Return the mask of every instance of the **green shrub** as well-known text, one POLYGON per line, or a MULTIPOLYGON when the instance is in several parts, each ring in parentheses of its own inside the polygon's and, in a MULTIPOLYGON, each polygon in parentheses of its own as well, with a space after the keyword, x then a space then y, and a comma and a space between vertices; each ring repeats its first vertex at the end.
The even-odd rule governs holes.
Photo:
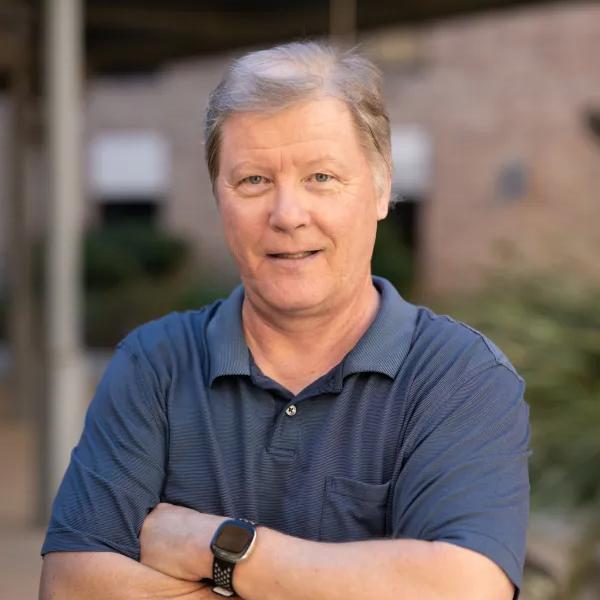
POLYGON ((112 346, 136 326, 175 310, 185 310, 199 307, 226 293, 226 286, 218 285, 215 280, 200 273, 190 265, 190 251, 187 243, 163 231, 145 224, 139 225, 116 225, 88 231, 84 243, 84 265, 85 299, 84 326, 86 344, 94 346, 112 346))
POLYGON ((130 331, 139 325, 175 310, 185 310, 198 308, 228 294, 229 288, 211 278, 203 276, 197 271, 159 279, 134 279, 114 288, 89 290, 86 295, 85 312, 85 342, 91 346, 112 347, 130 331))
POLYGON ((158 279, 173 273, 182 268, 190 256, 186 245, 183 241, 147 225, 124 225, 113 226, 92 230, 86 235, 84 243, 84 277, 86 289, 109 289, 139 279, 158 279))

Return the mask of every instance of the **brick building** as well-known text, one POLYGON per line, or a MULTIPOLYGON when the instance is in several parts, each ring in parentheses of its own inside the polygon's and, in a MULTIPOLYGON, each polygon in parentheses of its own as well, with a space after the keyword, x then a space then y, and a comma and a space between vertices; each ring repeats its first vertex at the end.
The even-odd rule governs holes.
POLYGON ((446 22, 413 33, 414 57, 412 70, 391 77, 393 66, 386 66, 387 95, 393 124, 417 122, 429 132, 435 149, 431 195, 423 202, 420 232, 420 262, 421 284, 430 291, 441 291, 479 282, 483 273, 507 260, 510 269, 526 265, 579 271, 583 276, 600 282, 600 141, 597 125, 600 114, 600 6, 595 3, 570 2, 446 22))
MULTIPOLYGON (((462 17, 408 29, 393 28, 370 33, 362 38, 363 47, 384 70, 387 102, 404 169, 414 164, 421 177, 416 186, 401 177, 397 188, 414 220, 413 232, 420 288, 432 293, 476 285, 485 273, 507 260, 510 268, 525 265, 570 269, 600 282, 600 177, 600 68, 600 6, 591 2, 570 2, 462 17), (416 131, 416 162, 409 157, 414 152, 416 131)), ((198 259, 232 281, 236 273, 223 241, 203 157, 202 120, 208 92, 215 86, 230 56, 221 55, 175 64, 152 75, 90 81, 86 93, 85 135, 89 146, 87 220, 89 224, 129 211, 153 219, 192 242, 198 259), (133 154, 120 162, 121 167, 103 163, 103 157, 126 153, 128 147, 133 154)), ((8 115, 7 100, 0 100, 0 227, 0 257, 6 255, 5 206, 6 131, 8 115)), ((31 191, 37 202, 36 227, 42 230, 44 221, 43 161, 33 156, 31 191)))

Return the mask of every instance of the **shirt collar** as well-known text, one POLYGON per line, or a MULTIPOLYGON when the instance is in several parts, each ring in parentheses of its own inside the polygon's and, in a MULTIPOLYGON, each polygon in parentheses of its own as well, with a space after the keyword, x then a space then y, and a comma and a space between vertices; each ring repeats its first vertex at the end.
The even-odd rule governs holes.
MULTIPOLYGON (((404 300, 389 281, 373 275, 373 281, 380 294, 380 304, 376 317, 360 340, 343 361, 343 377, 354 373, 365 372, 380 372, 392 378, 396 375, 410 348, 417 316, 417 307, 404 300)), ((250 354, 244 337, 241 316, 241 311, 244 294, 243 286, 239 285, 218 307, 208 326, 207 334, 210 363, 209 386, 218 377, 228 375, 250 375, 250 354)))
POLYGON ((343 368, 343 376, 361 372, 380 372, 394 379, 410 349, 415 327, 418 310, 416 306, 403 299, 392 284, 384 278, 373 276, 373 282, 380 294, 380 304, 376 317, 360 340, 344 359, 343 368))
POLYGON ((208 325, 207 332, 208 350, 210 359, 209 386, 218 376, 231 375, 250 375, 250 354, 244 336, 242 324, 242 304, 244 296, 243 286, 239 285, 233 291, 228 298, 222 301, 217 308, 215 313, 208 325))

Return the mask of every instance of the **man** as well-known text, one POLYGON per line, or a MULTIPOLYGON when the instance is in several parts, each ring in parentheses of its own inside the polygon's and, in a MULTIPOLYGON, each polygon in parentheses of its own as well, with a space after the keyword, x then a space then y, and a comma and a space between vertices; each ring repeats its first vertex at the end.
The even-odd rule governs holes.
POLYGON ((528 507, 528 409, 523 400, 523 382, 502 353, 486 338, 462 324, 407 303, 386 280, 371 277, 370 262, 378 221, 387 215, 391 175, 389 123, 381 98, 379 73, 367 59, 313 43, 295 43, 247 55, 234 63, 210 98, 206 124, 207 162, 227 241, 240 270, 242 285, 226 300, 197 311, 171 315, 138 328, 121 342, 90 406, 84 430, 59 491, 44 548, 41 599, 210 598, 236 593, 247 600, 453 599, 510 600, 520 585, 528 507))

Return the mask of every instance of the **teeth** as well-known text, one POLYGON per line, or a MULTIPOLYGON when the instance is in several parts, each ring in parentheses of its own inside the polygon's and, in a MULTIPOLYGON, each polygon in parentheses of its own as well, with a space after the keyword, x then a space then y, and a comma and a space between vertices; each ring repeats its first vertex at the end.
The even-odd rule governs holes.
POLYGON ((280 253, 273 255, 279 258, 295 259, 302 258, 309 256, 309 255, 313 254, 313 251, 303 251, 305 252, 289 253, 280 253))

